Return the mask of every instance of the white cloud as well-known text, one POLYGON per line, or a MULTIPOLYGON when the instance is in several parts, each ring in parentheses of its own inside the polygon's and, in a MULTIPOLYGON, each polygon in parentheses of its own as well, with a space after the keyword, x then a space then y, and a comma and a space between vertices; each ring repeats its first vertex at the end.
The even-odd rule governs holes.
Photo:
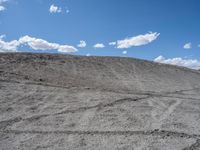
POLYGON ((5 10, 6 8, 4 6, 0 6, 0 12, 5 10))
POLYGON ((17 47, 21 44, 16 40, 15 40, 8 42, 3 41, 3 39, 0 39, 0 52, 16 52, 17 51, 17 47))
POLYGON ((60 52, 75 52, 78 50, 75 47, 67 45, 62 45, 55 43, 51 43, 45 40, 41 39, 39 39, 32 37, 26 35, 26 36, 20 38, 19 41, 21 44, 25 44, 29 45, 32 49, 37 50, 50 50, 55 49, 59 51, 60 52))
POLYGON ((56 6, 53 4, 52 4, 49 9, 49 12, 52 13, 60 13, 62 11, 61 7, 56 6))
POLYGON ((185 49, 191 49, 192 48, 192 44, 191 43, 187 43, 182 47, 185 49))
POLYGON ((93 46, 95 48, 104 48, 105 47, 103 43, 98 43, 93 46))
POLYGON ((86 45, 87 45, 85 41, 81 40, 79 44, 76 46, 82 48, 86 47, 86 45))
POLYGON ((184 59, 179 57, 175 58, 167 59, 165 57, 161 56, 158 57, 153 60, 156 62, 168 64, 174 65, 187 67, 193 69, 200 69, 200 61, 199 61, 195 59, 184 59))
POLYGON ((15 40, 8 42, 3 41, 3 39, 0 39, 0 50, 4 52, 14 52, 18 51, 18 47, 23 45, 27 45, 34 50, 57 50, 59 52, 74 52, 78 51, 75 47, 68 45, 62 45, 55 43, 51 43, 45 40, 41 39, 39 39, 25 35, 27 36, 20 37, 19 40, 15 40))
POLYGON ((197 46, 200 47, 200 44, 197 46))
POLYGON ((0 4, 7 2, 9 0, 0 0, 0 4))
POLYGON ((123 51, 122 54, 125 54, 123 55, 127 54, 127 51, 123 51))
POLYGON ((66 12, 67 14, 71 11, 67 9, 66 12))
POLYGON ((87 54, 85 55, 87 56, 91 56, 91 54, 89 53, 87 54))
POLYGON ((116 45, 116 42, 110 42, 109 45, 116 45))
POLYGON ((9 0, 0 0, 0 12, 5 10, 7 9, 3 6, 1 5, 4 3, 8 1, 9 0))
POLYGON ((5 38, 7 36, 4 34, 2 35, 0 35, 0 40, 5 38))
POLYGON ((118 40, 117 43, 117 48, 129 48, 135 46, 139 46, 148 44, 152 42, 157 39, 157 38, 160 34, 161 33, 153 32, 155 33, 150 32, 149 33, 142 35, 140 35, 128 38, 122 40, 118 40))

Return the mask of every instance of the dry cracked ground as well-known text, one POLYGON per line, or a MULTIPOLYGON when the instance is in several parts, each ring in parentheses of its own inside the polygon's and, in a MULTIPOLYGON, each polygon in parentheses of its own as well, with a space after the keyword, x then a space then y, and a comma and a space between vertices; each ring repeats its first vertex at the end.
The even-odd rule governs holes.
POLYGON ((184 68, 128 58, 108 57, 85 57, 65 55, 35 54, 19 53, 0 54, 0 150, 7 150, 94 150, 182 150, 195 150, 200 149, 200 72, 184 68))

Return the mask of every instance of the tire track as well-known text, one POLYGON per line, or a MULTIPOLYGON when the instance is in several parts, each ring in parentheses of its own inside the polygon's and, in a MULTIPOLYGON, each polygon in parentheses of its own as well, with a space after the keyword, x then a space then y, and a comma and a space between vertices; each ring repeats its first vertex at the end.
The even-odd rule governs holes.
MULTIPOLYGON (((166 92, 162 92, 146 91, 134 92, 130 91, 124 92, 118 91, 108 90, 110 89, 106 90, 107 91, 108 92, 115 92, 124 94, 128 94, 143 95, 160 96, 166 96, 170 94, 182 94, 182 92, 197 90, 199 90, 200 88, 200 87, 195 87, 197 88, 185 89, 172 91, 166 92)), ((78 87, 68 86, 62 86, 56 85, 45 83, 45 84, 41 82, 26 82, 22 83, 18 81, 10 80, 4 80, 0 79, 0 82, 13 83, 19 84, 34 85, 44 86, 51 87, 66 89, 76 88, 78 87)), ((83 87, 83 89, 92 89, 88 87, 87 87, 83 87)), ((101 90, 104 92, 105 90, 101 90)), ((181 96, 180 98, 182 98, 181 96)))
POLYGON ((197 139, 195 143, 190 146, 183 149, 181 150, 199 150, 200 148, 200 139, 197 139))
POLYGON ((13 124, 21 121, 23 119, 21 117, 17 117, 13 119, 3 120, 5 121, 0 121, 0 130, 5 129, 6 129, 7 125, 8 126, 14 125, 13 124))
POLYGON ((99 110, 106 107, 111 107, 115 105, 121 104, 125 102, 130 102, 137 101, 150 98, 150 96, 145 96, 147 97, 133 98, 125 98, 116 100, 110 103, 104 104, 100 103, 96 105, 92 106, 84 107, 79 107, 78 109, 70 110, 65 110, 54 114, 54 115, 58 115, 68 113, 82 112, 90 109, 97 108, 99 110))
POLYGON ((153 136, 159 136, 163 138, 168 137, 190 138, 197 139, 198 143, 197 141, 198 146, 200 143, 199 144, 200 139, 200 135, 194 134, 189 134, 181 132, 170 131, 164 130, 158 130, 140 131, 96 131, 84 131, 78 130, 74 131, 70 130, 60 130, 48 131, 30 130, 0 130, 1 133, 14 134, 40 134, 44 135, 55 134, 59 134, 76 135, 98 135, 107 136, 124 135, 130 135, 128 136, 135 135, 153 136))
POLYGON ((157 129, 161 128, 162 125, 164 120, 168 118, 176 109, 181 103, 183 101, 179 100, 176 100, 176 102, 170 106, 168 107, 167 107, 166 111, 162 111, 164 112, 159 116, 159 118, 158 120, 155 116, 157 115, 155 115, 156 113, 155 112, 153 113, 152 114, 153 119, 154 117, 153 127, 155 128, 159 128, 157 129))
POLYGON ((26 118, 16 117, 16 118, 3 121, 0 121, 0 129, 4 129, 8 126, 10 126, 15 123, 22 121, 26 121, 33 122, 40 119, 44 117, 53 116, 69 113, 83 112, 91 109, 97 108, 99 110, 106 107, 112 107, 112 106, 126 102, 132 101, 136 101, 149 98, 150 97, 143 97, 139 98, 127 98, 119 99, 111 103, 106 104, 102 104, 102 103, 92 106, 86 107, 80 107, 76 109, 72 110, 65 110, 57 113, 49 114, 42 114, 36 115, 26 118))

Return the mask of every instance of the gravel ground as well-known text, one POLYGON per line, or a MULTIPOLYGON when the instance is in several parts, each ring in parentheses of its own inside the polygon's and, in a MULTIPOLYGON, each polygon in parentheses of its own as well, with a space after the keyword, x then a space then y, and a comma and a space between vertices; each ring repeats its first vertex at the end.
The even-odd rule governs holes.
POLYGON ((65 55, 35 54, 23 53, 2 53, 0 56, 0 149, 3 150, 53 150, 113 150, 191 150, 196 150, 200 149, 200 72, 185 68, 155 63, 147 61, 129 58, 109 57, 89 57, 65 55))

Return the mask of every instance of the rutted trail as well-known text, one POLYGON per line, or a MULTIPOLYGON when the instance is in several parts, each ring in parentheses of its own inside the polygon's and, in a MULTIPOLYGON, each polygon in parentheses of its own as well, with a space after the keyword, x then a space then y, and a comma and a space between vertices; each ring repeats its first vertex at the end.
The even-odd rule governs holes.
POLYGON ((154 136, 159 136, 163 138, 168 137, 172 137, 187 138, 185 139, 190 138, 197 139, 199 144, 199 141, 200 135, 192 134, 191 135, 189 134, 176 132, 161 130, 162 131, 157 130, 147 131, 66 131, 68 130, 62 131, 58 130, 54 131, 41 131, 31 130, 33 131, 27 130, 22 131, 20 130, 3 130, 5 131, 0 131, 0 132, 4 133, 13 134, 40 134, 44 135, 53 134, 66 134, 71 135, 69 134, 76 135, 102 135, 107 136, 124 135, 130 136, 133 135, 137 135, 154 136))

